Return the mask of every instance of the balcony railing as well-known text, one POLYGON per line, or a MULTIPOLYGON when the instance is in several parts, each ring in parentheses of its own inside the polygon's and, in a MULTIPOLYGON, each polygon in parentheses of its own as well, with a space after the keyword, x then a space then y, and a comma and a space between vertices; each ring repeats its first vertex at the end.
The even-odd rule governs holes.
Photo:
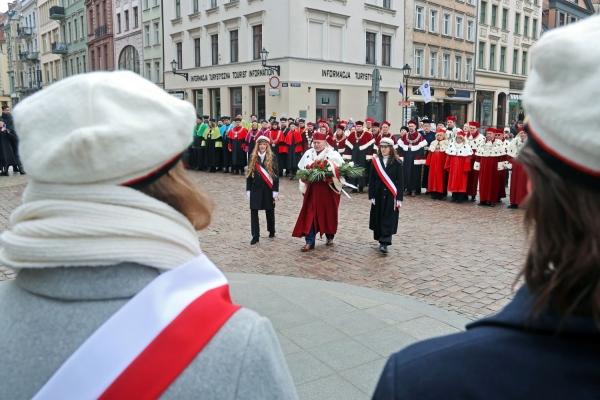
POLYGON ((67 44, 63 42, 59 42, 57 43, 52 43, 52 49, 51 49, 53 54, 67 54, 68 51, 67 44))
POLYGON ((39 59, 39 54, 38 52, 34 52, 28 51, 30 52, 23 52, 19 53, 19 60, 22 62, 33 61, 31 62, 36 61, 39 59))
POLYGON ((18 37, 21 38, 26 38, 32 36, 33 32, 31 27, 22 27, 18 28, 18 37))
POLYGON ((65 18, 65 9, 64 7, 56 6, 52 6, 49 11, 50 15, 50 19, 57 20, 61 20, 65 18))
POLYGON ((99 38, 104 36, 108 34, 108 27, 106 24, 94 29, 94 34, 95 38, 99 38))
POLYGON ((27 52, 23 53, 22 51, 20 54, 19 52, 19 61, 22 62, 26 62, 27 60, 27 52))

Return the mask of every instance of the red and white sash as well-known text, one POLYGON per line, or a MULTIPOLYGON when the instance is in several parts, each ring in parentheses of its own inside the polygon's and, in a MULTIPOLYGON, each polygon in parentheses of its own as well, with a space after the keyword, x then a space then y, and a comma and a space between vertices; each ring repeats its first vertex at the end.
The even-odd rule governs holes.
POLYGON ((227 321, 241 307, 231 303, 227 279, 204 254, 187 263, 157 277, 114 314, 75 351, 35 396, 33 400, 60 399, 157 399, 186 368, 227 321))
POLYGON ((394 208, 396 207, 397 189, 394 183, 385 171, 385 170, 380 161, 379 157, 374 157, 373 160, 374 160, 373 165, 380 178, 394 197, 394 208))
POLYGON ((259 162, 256 162, 255 165, 261 176, 270 189, 273 189, 273 180, 266 169, 261 166, 259 162))

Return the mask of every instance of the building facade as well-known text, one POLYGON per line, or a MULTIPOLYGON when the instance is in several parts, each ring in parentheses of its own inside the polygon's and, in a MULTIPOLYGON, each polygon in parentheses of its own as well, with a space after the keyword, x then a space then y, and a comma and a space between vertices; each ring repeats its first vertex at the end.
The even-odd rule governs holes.
POLYGON ((164 66, 163 57, 162 13, 162 2, 159 0, 142 0, 142 30, 143 58, 144 62, 143 71, 145 77, 159 86, 163 88, 163 70, 164 66))
POLYGON ((475 0, 460 1, 448 0, 409 0, 405 3, 405 29, 406 41, 405 56, 406 62, 411 68, 411 74, 408 83, 408 100, 413 101, 415 105, 412 109, 420 118, 425 116, 436 121, 443 120, 449 116, 455 116, 460 127, 469 120, 472 114, 474 97, 474 83, 473 74, 474 70, 476 26, 476 5, 475 0), (417 89, 426 81, 430 82, 432 101, 426 104, 417 89))
MULTIPOLYGON (((60 22, 56 19, 57 11, 62 12, 64 17, 64 7, 57 8, 60 0, 38 0, 37 6, 39 13, 39 24, 40 62, 42 66, 42 83, 44 87, 57 80, 61 79, 63 70, 61 67, 62 62, 60 54, 55 53, 56 46, 51 45, 60 39, 60 22)), ((83 36, 80 32, 79 36, 83 36)))
POLYGON ((90 69, 87 44, 88 38, 88 22, 84 0, 62 0, 64 6, 55 6, 50 9, 50 17, 60 23, 59 35, 54 35, 54 41, 52 45, 52 53, 60 55, 63 74, 64 78, 76 74, 88 72, 90 69))
POLYGON ((139 0, 113 0, 114 20, 114 27, 115 69, 128 70, 140 74, 143 63, 143 51, 141 21, 141 10, 139 6, 139 0))
POLYGON ((10 105, 10 97, 11 91, 8 70, 8 59, 7 42, 4 30, 4 28, 7 24, 9 18, 7 12, 3 13, 0 13, 0 106, 10 105))
POLYGON ((87 24, 87 43, 90 71, 111 71, 115 69, 114 50, 112 0, 85 0, 87 24))
POLYGON ((597 12, 592 0, 543 0, 543 7, 544 12, 543 23, 550 29, 560 27, 572 23, 574 23, 584 18, 591 16, 597 12))
POLYGON ((542 9, 541 0, 526 1, 518 0, 480 0, 479 10, 476 63, 476 82, 477 90, 475 106, 475 119, 483 126, 505 127, 523 111, 521 96, 530 67, 529 51, 539 38, 542 27, 542 9))
POLYGON ((173 60, 178 72, 189 74, 189 81, 171 72, 171 68, 164 72, 164 85, 166 90, 195 104, 197 112, 217 116, 241 114, 247 119, 252 112, 261 117, 301 117, 310 120, 328 117, 363 119, 367 114, 374 70, 378 68, 381 78, 379 82, 380 97, 370 112, 380 112, 382 118, 391 122, 393 131, 398 132, 402 121, 402 109, 397 103, 403 99, 398 90, 402 75, 404 48, 404 8, 387 0, 351 1, 339 0, 327 2, 320 0, 261 0, 238 1, 206 0, 183 2, 177 0, 163 5, 164 31, 163 35, 164 61, 169 67, 173 60), (267 64, 281 66, 280 79, 270 79, 275 71, 263 69, 261 62, 261 52, 263 48, 269 52, 267 64))

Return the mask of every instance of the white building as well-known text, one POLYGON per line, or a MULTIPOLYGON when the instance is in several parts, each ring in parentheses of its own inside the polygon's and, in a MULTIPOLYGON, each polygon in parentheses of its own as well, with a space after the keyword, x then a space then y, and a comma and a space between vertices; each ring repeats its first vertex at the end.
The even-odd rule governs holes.
POLYGON ((400 128, 403 110, 398 104, 402 97, 398 90, 402 75, 404 47, 404 11, 401 2, 386 0, 351 1, 343 0, 326 1, 318 0, 248 0, 240 1, 206 0, 180 1, 164 4, 164 19, 165 89, 173 93, 177 93, 195 104, 198 112, 216 117, 242 113, 246 120, 252 112, 262 117, 304 117, 311 121, 326 116, 359 119, 366 117, 372 80, 371 75, 376 67, 381 72, 379 109, 383 108, 382 118, 391 122, 395 132, 400 128), (272 91, 269 85, 270 73, 266 73, 261 64, 260 53, 263 48, 269 52, 267 64, 281 66, 281 86, 272 91), (189 74, 189 81, 171 72, 170 63, 174 60, 178 65, 177 72, 189 74))
POLYGON ((115 52, 114 57, 116 69, 133 71, 139 74, 142 73, 143 58, 143 54, 141 8, 138 0, 115 0, 113 5, 114 19, 114 46, 115 52))

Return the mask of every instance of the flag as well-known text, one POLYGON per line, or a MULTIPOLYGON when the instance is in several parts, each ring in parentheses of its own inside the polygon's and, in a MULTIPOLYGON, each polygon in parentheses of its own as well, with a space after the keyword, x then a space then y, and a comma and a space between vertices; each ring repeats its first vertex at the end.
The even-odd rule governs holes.
POLYGON ((401 81, 400 84, 399 91, 403 96, 404 92, 403 86, 401 81))
POLYGON ((419 87, 419 91, 421 94, 423 98, 425 103, 427 103, 431 102, 431 98, 430 85, 429 81, 426 81, 424 84, 419 87))

